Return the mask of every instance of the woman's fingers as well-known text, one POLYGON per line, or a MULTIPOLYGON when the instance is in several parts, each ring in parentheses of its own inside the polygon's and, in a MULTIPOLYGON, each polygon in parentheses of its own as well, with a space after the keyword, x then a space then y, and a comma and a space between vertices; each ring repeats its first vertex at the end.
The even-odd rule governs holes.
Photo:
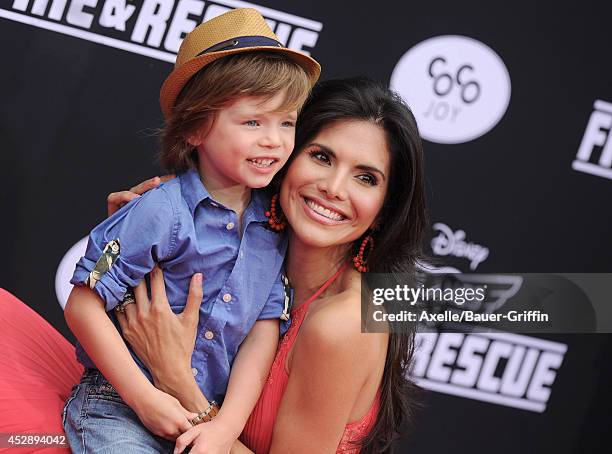
POLYGON ((160 177, 157 176, 144 181, 129 189, 130 192, 141 195, 153 188, 159 185, 161 181, 160 177))
POLYGON ((122 333, 126 333, 128 329, 128 323, 126 317, 126 316, 123 312, 115 311, 115 314, 120 326, 121 330, 122 333))
POLYGON ((160 177, 161 182, 165 182, 176 177, 176 175, 172 174, 168 174, 160 177))
POLYGON ((157 176, 144 181, 131 188, 127 191, 114 192, 108 195, 107 200, 107 208, 109 216, 113 214, 121 208, 121 207, 135 198, 156 187, 160 184, 176 177, 172 174, 171 174, 160 177, 157 176))
POLYGON ((197 436, 199 432, 196 427, 192 427, 187 431, 177 438, 175 447, 174 454, 182 453, 186 447, 190 445, 197 436))
MULTIPOLYGON (((148 310, 150 305, 145 281, 144 282, 144 278, 133 290, 135 299, 135 304, 138 311, 148 310)), ((130 305, 125 308, 127 309, 130 305)))
POLYGON ((109 216, 113 214, 121 208, 121 207, 135 198, 140 196, 136 194, 128 191, 121 191, 109 194, 107 198, 107 210, 109 216))
POLYGON ((128 304, 124 307, 124 311, 123 314, 126 318, 126 321, 128 325, 131 321, 137 320, 139 310, 141 310, 135 305, 137 304, 128 304))
POLYGON ((180 428, 181 434, 186 432, 190 430, 193 426, 190 421, 196 417, 197 417, 197 413, 193 413, 186 410, 185 413, 186 420, 185 421, 180 428))
POLYGON ((169 308, 169 304, 167 298, 163 273, 161 269, 156 265, 153 269, 150 274, 151 290, 151 307, 155 309, 164 309, 169 308))
POLYGON ((183 315, 187 317, 193 317, 198 320, 199 316, 199 311, 203 296, 203 278, 202 273, 197 273, 192 276, 190 283, 189 292, 187 299, 185 308, 183 311, 183 315))

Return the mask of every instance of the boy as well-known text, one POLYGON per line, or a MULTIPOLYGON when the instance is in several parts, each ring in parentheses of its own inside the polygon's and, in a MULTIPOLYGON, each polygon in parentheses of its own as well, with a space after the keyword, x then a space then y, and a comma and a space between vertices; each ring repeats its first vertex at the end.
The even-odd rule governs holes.
POLYGON ((268 201, 263 192, 250 189, 266 187, 293 150, 296 115, 321 70, 312 58, 283 47, 255 9, 237 9, 202 24, 188 34, 180 48, 175 68, 162 86, 160 101, 166 122, 162 138, 162 162, 179 176, 130 203, 92 230, 86 254, 78 263, 71 283, 76 284, 65 309, 66 320, 80 342, 76 354, 87 370, 66 404, 65 430, 74 453, 115 448, 132 452, 164 452, 173 449, 171 441, 194 424, 210 420, 218 410, 213 400, 224 401, 224 408, 215 419, 224 421, 229 443, 239 435, 261 390, 261 383, 252 384, 251 376, 265 376, 272 362, 279 335, 279 319, 284 307, 284 293, 279 277, 286 245, 285 237, 266 228, 268 201), (151 385, 152 378, 139 358, 129 351, 116 329, 114 310, 123 310, 129 302, 121 302, 129 288, 137 285, 156 263, 165 271, 167 297, 174 312, 183 310, 190 283, 197 286, 204 274, 206 278, 197 339, 192 357, 192 373, 210 402, 182 397, 180 402, 151 385), (139 420, 158 437, 152 435, 140 424, 139 420), (230 382, 232 392, 224 396, 230 382), (237 372, 229 377, 232 365, 237 372))

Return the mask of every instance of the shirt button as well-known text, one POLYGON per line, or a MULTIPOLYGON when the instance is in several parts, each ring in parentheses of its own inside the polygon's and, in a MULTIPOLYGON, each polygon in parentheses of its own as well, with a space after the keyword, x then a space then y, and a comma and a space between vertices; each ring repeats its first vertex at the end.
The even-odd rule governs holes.
POLYGON ((198 370, 195 368, 193 368, 191 369, 193 376, 196 376, 198 374, 198 370))
POLYGON ((213 332, 209 331, 206 331, 204 335, 207 340, 212 340, 214 336, 213 332))
POLYGON ((226 229, 228 230, 232 230, 234 228, 235 224, 231 222, 230 222, 226 225, 226 229))
POLYGON ((233 299, 232 298, 231 294, 227 293, 225 294, 224 294, 222 298, 224 302, 229 302, 233 299))

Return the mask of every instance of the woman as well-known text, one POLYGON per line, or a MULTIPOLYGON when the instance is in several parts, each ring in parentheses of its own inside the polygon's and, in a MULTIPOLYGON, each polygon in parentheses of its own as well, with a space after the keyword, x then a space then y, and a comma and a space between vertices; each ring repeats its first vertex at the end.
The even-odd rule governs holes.
MULTIPOLYGON (((420 246, 425 223, 422 148, 415 120, 409 110, 397 95, 365 78, 324 82, 316 88, 300 115, 297 127, 295 150, 280 178, 279 204, 274 202, 271 216, 277 229, 289 224, 289 246, 284 269, 293 289, 292 326, 282 342, 258 403, 232 452, 351 452, 374 453, 387 452, 401 425, 408 419, 412 385, 406 377, 411 356, 413 336, 407 334, 361 333, 361 272, 366 270, 378 273, 412 273, 420 254, 420 246)), ((178 338, 170 333, 178 317, 170 311, 158 311, 154 323, 139 324, 143 312, 150 311, 142 288, 137 294, 137 304, 128 306, 120 321, 126 338, 156 377, 156 385, 164 390, 193 389, 195 380, 189 374, 195 329, 178 338)), ((192 453, 227 451, 227 447, 212 446, 207 435, 223 429, 213 421, 194 427, 177 439, 177 453, 192 444, 192 453)), ((153 298, 157 308, 164 297, 159 273, 154 273, 153 298)), ((109 195, 110 206, 118 206, 136 195, 127 193, 109 195)))

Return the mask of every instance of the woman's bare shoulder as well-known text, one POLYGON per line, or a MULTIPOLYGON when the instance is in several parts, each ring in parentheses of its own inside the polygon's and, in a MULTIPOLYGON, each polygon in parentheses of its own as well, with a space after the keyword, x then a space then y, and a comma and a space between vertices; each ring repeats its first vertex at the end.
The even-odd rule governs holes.
POLYGON ((342 291, 328 298, 314 311, 307 317, 301 330, 300 337, 312 348, 319 350, 321 354, 325 354, 325 350, 332 349, 339 354, 349 356, 355 355, 368 364, 368 357, 375 360, 380 350, 381 343, 386 342, 387 334, 362 333, 361 316, 361 293, 359 288, 351 285, 342 291))

